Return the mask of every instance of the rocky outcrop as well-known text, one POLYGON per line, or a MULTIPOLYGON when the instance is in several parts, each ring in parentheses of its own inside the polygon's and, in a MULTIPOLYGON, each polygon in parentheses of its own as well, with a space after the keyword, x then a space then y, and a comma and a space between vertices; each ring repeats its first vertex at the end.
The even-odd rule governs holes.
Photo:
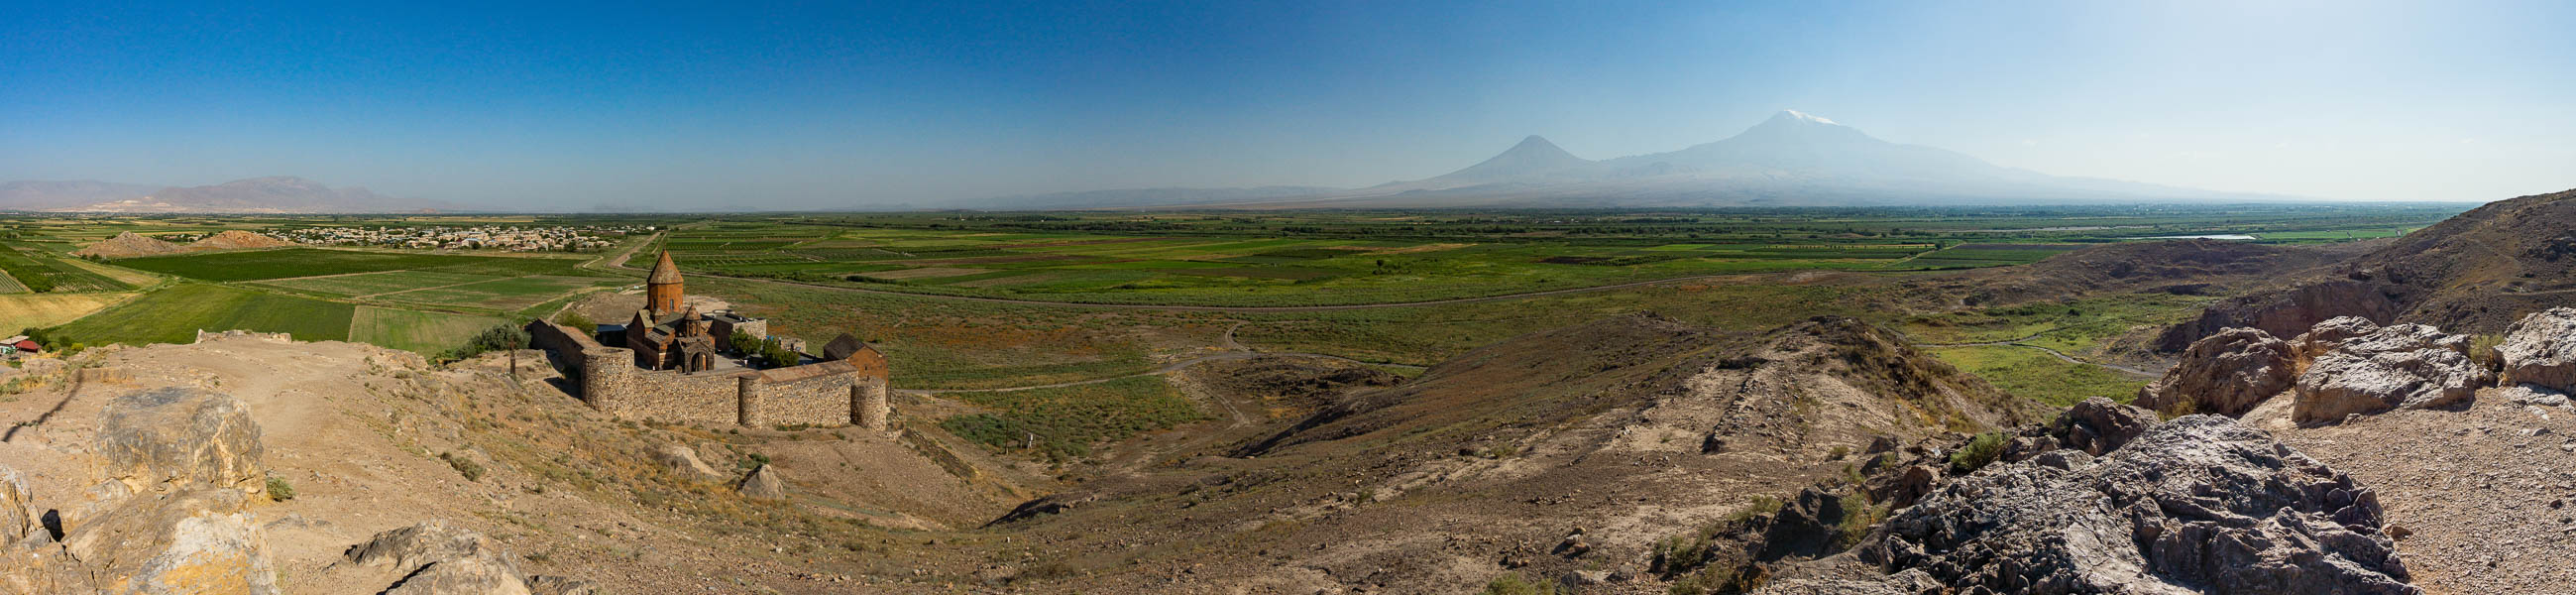
POLYGON ((2379 330, 2380 326, 2365 318, 2346 316, 2323 321, 2298 336, 2292 341, 2295 345, 2298 357, 2311 360, 2328 352, 2345 341, 2369 335, 2379 330))
POLYGON ((785 499, 787 496, 784 483, 772 466, 764 464, 747 474, 737 486, 737 491, 745 496, 762 499, 785 499))
POLYGON ((2211 306, 2196 319, 2167 328, 2157 339, 2157 349, 2166 352, 2182 351, 2201 339, 2234 328, 2255 328, 2279 337, 2293 336, 2322 321, 2348 316, 2377 321, 2394 320, 2402 311, 2401 305, 2388 294, 2395 289, 2377 283, 2357 280, 2335 280, 2313 283, 2278 292, 2242 297, 2211 306))
MULTIPOLYGON (((2369 414, 2395 409, 2436 408, 2464 402, 2489 380, 2488 371, 2474 362, 2469 353, 2470 341, 2467 336, 2443 334, 2440 330, 2426 325, 2402 324, 2370 329, 2364 334, 2326 343, 2316 339, 2327 332, 2326 324, 2311 332, 2309 342, 2324 349, 2300 376, 2296 384, 2297 395, 2293 405, 2293 420, 2303 423, 2330 422, 2355 414, 2369 414)), ((2342 326, 2361 328, 2348 321, 2330 321, 2342 326)))
POLYGON ((529 595, 542 586, 545 593, 584 593, 591 588, 586 582, 558 577, 523 578, 519 570, 520 560, 499 543, 478 533, 440 520, 382 532, 367 542, 350 548, 344 555, 343 565, 373 574, 377 580, 391 585, 382 592, 391 595, 529 595))
POLYGON ((257 489, 264 479, 259 432, 241 401, 228 395, 193 389, 165 389, 120 397, 110 402, 101 414, 91 470, 101 481, 84 493, 85 500, 54 517, 40 517, 25 485, 14 471, 0 468, 0 538, 0 593, 266 594, 279 592, 268 547, 246 488, 257 489))
POLYGON ((249 498, 239 490, 201 487, 172 493, 138 495, 70 531, 64 538, 62 548, 109 592, 149 594, 214 593, 278 593, 274 570, 258 520, 246 510, 249 498))
POLYGON ((2225 417, 2197 414, 2158 425, 2099 459, 2067 458, 1998 465, 1954 481, 1882 524, 1857 550, 1858 558, 1891 574, 1919 570, 1955 590, 2046 594, 2236 592, 2279 593, 2417 593, 2389 538, 2381 534, 2382 511, 2372 491, 2256 430, 2225 417))
POLYGON ((250 493, 261 489, 265 479, 259 430, 242 401, 230 395, 194 388, 172 387, 131 394, 112 400, 103 410, 95 442, 97 479, 119 482, 137 493, 176 491, 196 486, 228 488, 250 493))
POLYGON ((676 444, 665 444, 655 450, 653 459, 674 475, 688 479, 700 481, 718 481, 725 477, 702 461, 690 447, 676 444))
POLYGON ((2291 345, 2258 328, 2231 328, 2194 342, 2181 357, 2179 362, 2160 379, 2141 389, 2133 404, 2156 411, 2172 413, 2210 413, 2235 417, 2290 387, 2295 383, 2297 359, 2291 345))
POLYGON ((2106 398, 2094 397, 2071 407, 2050 423, 2045 436, 2064 448, 2078 450, 2096 457, 2119 448, 2146 431, 2157 422, 2157 415, 2143 408, 2115 403, 2106 398))
POLYGON ((22 476, 14 469, 0 465, 0 546, 17 543, 31 535, 44 530, 40 523, 40 517, 32 502, 32 495, 22 476))
POLYGON ((2527 384, 2562 392, 2576 391, 2576 308, 2560 307, 2530 315, 2511 325, 2496 351, 2503 365, 2502 384, 2527 384))

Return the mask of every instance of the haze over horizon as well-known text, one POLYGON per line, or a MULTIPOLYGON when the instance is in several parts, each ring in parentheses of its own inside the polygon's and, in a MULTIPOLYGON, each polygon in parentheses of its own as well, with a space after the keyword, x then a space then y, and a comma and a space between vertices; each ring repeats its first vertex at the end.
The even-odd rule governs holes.
POLYGON ((928 208, 993 196, 1127 188, 1298 185, 1361 187, 1452 173, 1538 134, 1584 160, 1666 152, 1727 138, 1786 108, 1823 116, 1886 140, 1956 150, 2009 168, 2226 191, 2354 200, 2487 200, 2576 188, 2576 114, 2563 100, 2576 94, 2575 6, 2559 3, 2020 3, 1969 6, 1885 3, 1804 6, 1614 3, 1369 3, 793 7, 743 9, 314 5, 258 7, 18 4, 0 30, 0 180, 85 180, 189 186, 282 174, 454 204, 539 210, 928 208))

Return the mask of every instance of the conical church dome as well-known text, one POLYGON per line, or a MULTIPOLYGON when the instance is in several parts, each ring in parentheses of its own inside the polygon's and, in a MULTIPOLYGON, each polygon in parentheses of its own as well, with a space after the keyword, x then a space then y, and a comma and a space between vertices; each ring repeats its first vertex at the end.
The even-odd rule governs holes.
POLYGON ((682 279, 680 273, 667 250, 660 252, 658 260, 648 275, 647 282, 653 284, 680 283, 682 279))

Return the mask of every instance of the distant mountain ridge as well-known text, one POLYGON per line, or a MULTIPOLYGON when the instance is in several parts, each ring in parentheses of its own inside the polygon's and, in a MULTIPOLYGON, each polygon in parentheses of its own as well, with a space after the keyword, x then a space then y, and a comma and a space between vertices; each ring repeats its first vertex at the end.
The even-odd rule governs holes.
POLYGON ((452 203, 385 196, 360 187, 332 187, 310 180, 287 175, 231 181, 211 186, 161 187, 88 181, 22 181, 0 184, 0 210, 55 212, 160 213, 402 213, 455 209, 452 203))
MULTIPOLYGON (((1888 142, 1823 117, 1787 110, 1726 139, 1667 152, 1594 160, 1578 157, 1540 136, 1530 136, 1492 158, 1447 174, 1356 189, 1246 198, 1241 190, 1199 190, 1195 196, 1168 192, 1152 202, 1118 205, 1128 207, 1200 206, 1250 209, 1495 207, 1500 208, 1671 208, 1749 206, 2001 205, 2094 202, 2246 202, 2295 200, 2299 197, 2214 191, 2105 179, 2055 176, 1996 165, 1972 156, 1939 148, 1888 142)), ((1125 191, 1099 191, 1092 198, 1111 198, 1125 191)), ((1056 208, 1100 208, 1093 204, 1065 204, 1056 208)))

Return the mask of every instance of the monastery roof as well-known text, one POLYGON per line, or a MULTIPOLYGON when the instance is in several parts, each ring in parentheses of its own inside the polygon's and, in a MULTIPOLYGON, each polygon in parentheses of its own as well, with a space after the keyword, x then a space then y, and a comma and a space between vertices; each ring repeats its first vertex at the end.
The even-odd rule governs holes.
POLYGON ((650 271, 646 283, 653 284, 676 283, 681 282, 681 276, 668 251, 664 250, 660 252, 657 262, 650 271))

